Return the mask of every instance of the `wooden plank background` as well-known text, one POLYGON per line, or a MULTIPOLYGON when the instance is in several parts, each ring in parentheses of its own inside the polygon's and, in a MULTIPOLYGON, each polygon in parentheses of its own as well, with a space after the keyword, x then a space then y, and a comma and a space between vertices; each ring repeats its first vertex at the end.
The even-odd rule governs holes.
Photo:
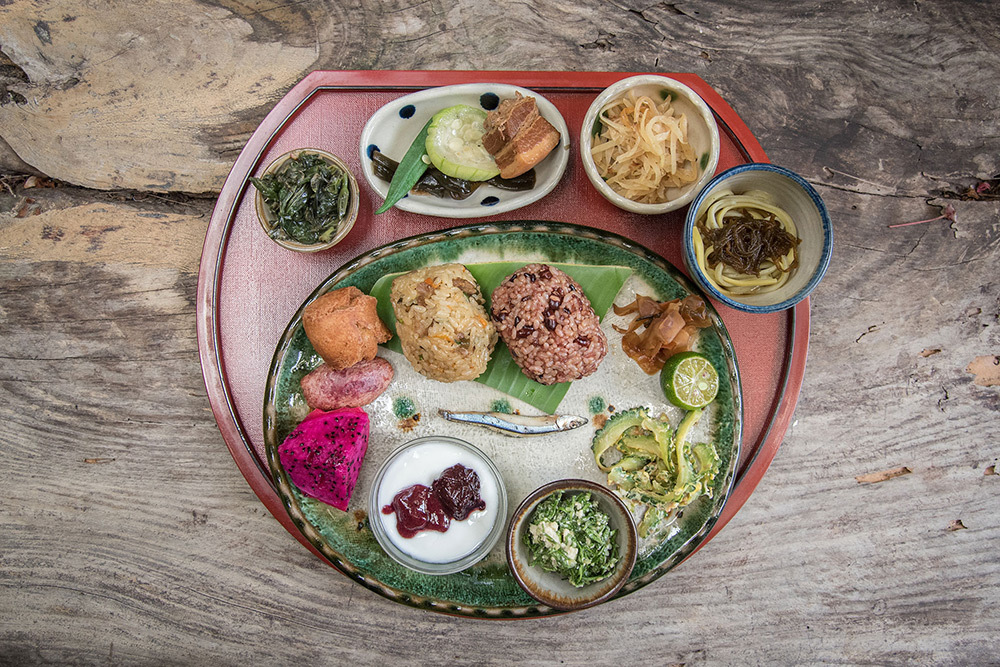
POLYGON ((282 3, 265 0, 142 0, 105 2, 7 0, 0 3, 0 429, 0 664, 247 664, 418 662, 430 664, 745 664, 836 663, 997 664, 1000 660, 998 534, 1000 437, 1000 203, 1000 10, 994 2, 636 2, 632 0, 524 3, 415 1, 282 3), (313 69, 513 69, 695 72, 717 89, 751 127, 774 162, 802 173, 823 194, 835 223, 836 244, 829 274, 814 295, 809 362, 795 419, 769 472, 742 512, 698 555, 662 580, 620 601, 569 616, 525 622, 488 623, 444 617, 390 603, 351 583, 304 550, 259 504, 229 456, 211 416, 198 364, 194 301, 198 258, 216 193, 251 131, 287 89, 313 69), (910 473, 872 484, 856 477, 906 466, 910 473), (887 225, 932 218, 950 203, 955 219, 897 228, 887 225))

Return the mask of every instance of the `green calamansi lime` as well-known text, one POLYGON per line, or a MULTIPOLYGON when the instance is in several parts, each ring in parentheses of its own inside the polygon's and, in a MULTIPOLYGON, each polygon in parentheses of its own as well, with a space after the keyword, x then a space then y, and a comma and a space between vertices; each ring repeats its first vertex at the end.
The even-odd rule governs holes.
POLYGON ((429 158, 434 166, 446 175, 470 181, 485 181, 499 174, 499 170, 493 158, 483 145, 482 140, 487 112, 467 105, 457 105, 445 109, 435 114, 429 126, 425 147, 429 158))
POLYGON ((682 352, 673 356, 665 363, 660 376, 661 386, 668 400, 679 407, 689 410, 705 407, 714 400, 718 392, 719 380, 717 371, 705 356, 696 352, 682 352))

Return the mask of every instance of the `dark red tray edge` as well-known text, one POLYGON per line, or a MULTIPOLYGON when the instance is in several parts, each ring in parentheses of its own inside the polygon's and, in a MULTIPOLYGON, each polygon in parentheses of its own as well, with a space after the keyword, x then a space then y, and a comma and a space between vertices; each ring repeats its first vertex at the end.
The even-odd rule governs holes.
MULTIPOLYGON (((321 559, 326 560, 295 527, 274 488, 270 476, 252 450, 229 396, 216 320, 219 283, 235 207, 246 185, 246 176, 252 171, 271 142, 298 109, 318 90, 356 87, 373 88, 416 89, 488 80, 495 80, 530 88, 599 90, 623 78, 641 73, 602 72, 418 71, 345 71, 333 72, 317 70, 306 76, 279 101, 254 132, 231 169, 219 197, 207 231, 200 263, 196 305, 199 355, 211 408, 228 449, 251 488, 272 515, 301 543, 321 559), (335 73, 338 82, 332 84, 323 80, 335 73)), ((723 512, 705 539, 687 557, 691 556, 715 536, 739 511, 758 485, 780 446, 795 409, 806 363, 809 328, 809 298, 788 311, 792 334, 784 369, 782 390, 776 396, 769 427, 765 430, 762 440, 737 476, 723 512)), ((670 73, 674 77, 695 89, 706 101, 752 162, 769 162, 765 152, 748 127, 724 99, 696 74, 670 73)))

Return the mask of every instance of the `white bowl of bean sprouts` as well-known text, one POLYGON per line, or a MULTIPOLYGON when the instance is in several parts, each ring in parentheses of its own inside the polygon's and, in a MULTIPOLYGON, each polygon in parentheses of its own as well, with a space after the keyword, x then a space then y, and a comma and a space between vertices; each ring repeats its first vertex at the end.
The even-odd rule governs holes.
POLYGON ((833 228, 826 207, 818 193, 799 175, 785 168, 765 163, 752 163, 734 167, 721 173, 698 193, 687 212, 683 237, 683 261, 690 275, 709 296, 735 309, 756 313, 770 313, 790 308, 806 298, 819 283, 828 268, 832 252, 833 228))
POLYGON ((720 146, 719 131, 712 111, 702 98, 689 87, 667 76, 639 75, 618 81, 599 94, 589 108, 583 122, 580 139, 581 158, 587 176, 597 191, 617 207, 639 214, 661 214, 681 208, 690 202, 714 174, 718 164, 720 146))

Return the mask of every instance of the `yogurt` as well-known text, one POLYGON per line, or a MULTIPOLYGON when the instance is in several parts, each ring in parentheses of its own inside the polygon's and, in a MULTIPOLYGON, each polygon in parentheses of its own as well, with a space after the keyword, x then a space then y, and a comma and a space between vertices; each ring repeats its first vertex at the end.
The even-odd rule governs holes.
POLYGON ((369 516, 371 521, 379 521, 382 532, 399 551, 419 561, 434 564, 452 563, 472 554, 490 537, 497 522, 499 512, 506 499, 501 503, 502 488, 495 469, 482 454, 457 440, 434 436, 417 441, 397 451, 384 466, 379 476, 377 488, 369 516), (391 504, 397 493, 416 484, 430 487, 443 471, 458 463, 475 471, 480 480, 480 496, 485 503, 485 509, 471 512, 465 520, 452 520, 446 532, 424 530, 409 538, 403 537, 396 528, 396 514, 383 514, 380 509, 391 504))

